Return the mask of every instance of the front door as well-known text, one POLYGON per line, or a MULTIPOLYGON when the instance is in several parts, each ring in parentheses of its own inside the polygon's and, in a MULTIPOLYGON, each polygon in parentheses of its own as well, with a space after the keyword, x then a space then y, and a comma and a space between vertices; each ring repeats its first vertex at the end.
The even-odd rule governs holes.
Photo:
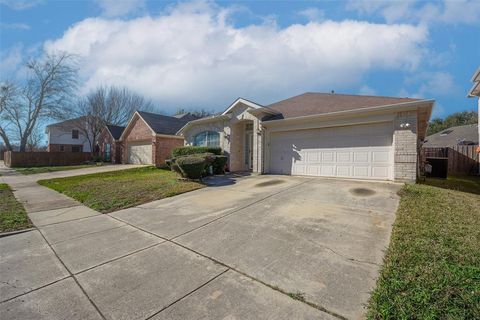
POLYGON ((249 170, 253 169, 253 132, 248 132, 246 133, 245 154, 245 158, 247 167, 249 170))
POLYGON ((111 158, 111 145, 107 143, 105 146, 105 157, 104 161, 106 162, 110 162, 111 158))

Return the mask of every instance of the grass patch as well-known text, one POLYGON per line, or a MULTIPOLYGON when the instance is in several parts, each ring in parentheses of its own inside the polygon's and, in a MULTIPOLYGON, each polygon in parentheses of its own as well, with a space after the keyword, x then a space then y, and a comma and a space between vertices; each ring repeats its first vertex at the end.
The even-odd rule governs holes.
POLYGON ((77 176, 65 178, 60 178, 45 180, 41 180, 37 183, 53 189, 77 200, 95 210, 105 213, 111 212, 179 194, 204 187, 200 183, 189 181, 178 181, 177 174, 169 170, 162 169, 158 169, 154 167, 143 167, 118 171, 77 176))
POLYGON ((451 176, 449 175, 447 179, 433 178, 425 178, 427 180, 419 183, 441 188, 448 189, 465 192, 472 193, 480 195, 480 177, 472 176, 451 176))
POLYGON ((439 181, 428 179, 427 184, 405 185, 401 191, 401 199, 389 246, 377 285, 370 299, 368 315, 368 319, 480 319, 480 197, 475 191, 475 180, 460 178, 451 178, 446 180, 439 181))
POLYGON ((24 229, 29 228, 33 226, 28 217, 22 205, 18 202, 14 196, 12 191, 7 184, 0 184, 0 232, 4 232, 15 231, 24 229))
POLYGON ((293 299, 305 302, 305 298, 304 293, 300 292, 294 292, 296 293, 289 292, 291 293, 287 293, 288 296, 293 299))
POLYGON ((86 168, 95 167, 95 165, 73 165, 69 166, 58 166, 36 167, 24 167, 14 168, 16 171, 22 174, 26 175, 51 172, 62 171, 81 169, 86 168))

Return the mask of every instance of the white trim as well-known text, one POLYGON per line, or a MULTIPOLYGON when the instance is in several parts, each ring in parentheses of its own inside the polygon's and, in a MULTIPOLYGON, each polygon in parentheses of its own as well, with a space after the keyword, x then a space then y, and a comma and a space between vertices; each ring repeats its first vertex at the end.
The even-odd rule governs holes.
POLYGON ((211 122, 215 122, 221 120, 227 120, 231 118, 227 115, 215 115, 217 116, 213 116, 199 119, 191 121, 187 123, 179 130, 178 130, 176 134, 178 135, 182 135, 185 130, 189 127, 193 125, 202 124, 211 122))
POLYGON ((478 67, 476 71, 472 77, 471 80, 471 82, 476 82, 480 81, 480 67, 478 67))
POLYGON ((480 95, 480 81, 476 81, 468 93, 468 97, 479 97, 480 95), (474 91, 477 91, 477 93, 474 93, 474 91))
POLYGON ((154 135, 157 137, 172 138, 184 140, 184 137, 182 136, 173 135, 159 134, 154 135))
POLYGON ((329 113, 319 114, 282 119, 266 121, 262 121, 262 126, 267 127, 299 121, 320 119, 345 115, 351 115, 360 114, 378 111, 411 111, 423 106, 431 108, 433 107, 434 100, 418 100, 420 101, 407 102, 388 105, 358 109, 343 111, 331 112, 329 113))
POLYGON ((242 98, 239 98, 233 102, 222 114, 222 115, 226 115, 228 113, 239 103, 241 103, 250 107, 254 109, 264 108, 263 107, 263 106, 242 98))

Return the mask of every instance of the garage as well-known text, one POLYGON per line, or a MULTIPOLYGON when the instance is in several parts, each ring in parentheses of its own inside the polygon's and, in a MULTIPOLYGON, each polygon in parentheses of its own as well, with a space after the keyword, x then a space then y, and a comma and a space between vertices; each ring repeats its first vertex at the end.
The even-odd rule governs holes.
POLYGON ((269 173, 314 176, 353 178, 362 179, 387 180, 393 179, 393 126, 393 122, 386 122, 372 124, 358 125, 302 130, 272 132, 270 136, 269 167, 269 173))
POLYGON ((145 141, 141 142, 134 142, 128 144, 128 163, 133 164, 152 164, 152 143, 149 141, 145 141))

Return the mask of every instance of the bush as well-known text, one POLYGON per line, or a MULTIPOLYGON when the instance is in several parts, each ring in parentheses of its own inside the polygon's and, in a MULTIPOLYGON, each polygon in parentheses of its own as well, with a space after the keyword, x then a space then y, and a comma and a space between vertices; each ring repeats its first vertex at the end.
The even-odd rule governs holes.
POLYGON ((205 153, 210 153, 216 155, 222 155, 222 149, 219 147, 213 147, 193 146, 181 146, 183 147, 178 147, 174 149, 173 148, 172 155, 173 158, 183 156, 193 155, 205 153))
POLYGON ((183 177, 191 179, 200 179, 205 169, 206 161, 204 157, 190 156, 186 157, 180 157, 176 159, 175 163, 179 168, 181 172, 183 177))
POLYGON ((223 174, 225 173, 225 169, 228 159, 228 157, 223 155, 216 155, 212 165, 214 174, 223 174))

